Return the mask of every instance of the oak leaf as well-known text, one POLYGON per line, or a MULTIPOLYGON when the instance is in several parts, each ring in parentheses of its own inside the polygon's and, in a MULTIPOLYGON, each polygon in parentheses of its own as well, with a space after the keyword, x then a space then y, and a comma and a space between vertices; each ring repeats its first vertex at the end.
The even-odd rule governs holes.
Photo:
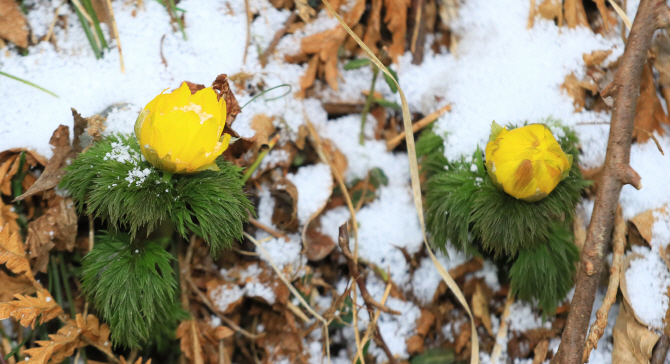
POLYGON ((57 304, 48 291, 42 289, 37 291, 37 297, 28 296, 19 294, 15 294, 15 300, 8 302, 0 302, 0 320, 6 319, 12 317, 19 321, 20 324, 25 327, 30 325, 33 329, 39 318, 40 324, 53 319, 63 312, 60 306, 57 304))
POLYGON ((26 19, 20 9, 17 2, 13 0, 0 0, 0 37, 14 43, 21 48, 28 48, 28 29, 26 19))
POLYGON ((25 255, 25 251, 18 232, 11 233, 7 224, 0 231, 0 264, 5 264, 9 270, 16 274, 30 271, 30 265, 25 255))

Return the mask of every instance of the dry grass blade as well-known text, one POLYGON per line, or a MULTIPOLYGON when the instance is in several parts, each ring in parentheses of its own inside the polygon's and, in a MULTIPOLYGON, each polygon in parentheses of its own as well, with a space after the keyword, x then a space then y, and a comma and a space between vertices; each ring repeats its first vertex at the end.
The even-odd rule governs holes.
POLYGON ((613 236, 613 252, 612 265, 610 269, 610 277, 606 295, 601 306, 596 313, 596 320, 591 327, 590 332, 587 337, 586 345, 583 357, 583 362, 588 362, 591 350, 597 348, 597 344, 607 326, 609 310, 616 301, 619 285, 620 274, 626 242, 627 225, 622 215, 622 209, 620 204, 617 209, 615 220, 615 226, 613 236))
POLYGON ((276 265, 267 251, 257 240, 247 233, 243 231, 243 235, 253 243, 261 252, 261 253, 273 268, 278 276, 283 282, 289 290, 299 301, 311 315, 323 323, 326 343, 326 348, 328 363, 330 363, 330 350, 329 346, 330 342, 327 329, 328 325, 328 321, 326 320, 313 309, 305 300, 302 296, 281 271, 276 265))
POLYGON ((502 353, 502 344, 505 340, 506 335, 507 337, 508 322, 507 320, 511 312, 511 306, 514 302, 514 297, 510 290, 508 294, 504 308, 503 313, 500 319, 500 326, 498 332, 496 336, 496 343, 492 351, 491 356, 491 364, 497 364, 500 357, 502 353))
POLYGON ((111 0, 106 0, 107 5, 109 9, 113 32, 114 36, 116 40, 119 53, 120 64, 121 72, 125 74, 125 68, 123 59, 122 48, 119 36, 118 27, 116 22, 115 19, 113 8, 111 2, 111 0))
POLYGON ((435 256, 427 240, 425 230, 425 223, 423 213, 423 207, 418 166, 414 138, 411 132, 412 128, 411 118, 405 95, 397 81, 394 77, 365 44, 346 24, 334 10, 327 0, 322 0, 325 5, 347 32, 352 36, 374 64, 390 78, 397 86, 402 104, 402 110, 410 167, 413 196, 422 232, 424 242, 430 257, 446 284, 466 310, 470 319, 472 344, 471 347, 471 363, 475 364, 479 363, 479 341, 473 316, 466 299, 461 290, 445 269, 439 262, 435 256))
POLYGON ((630 30, 632 26, 632 24, 630 20, 624 10, 617 4, 613 0, 609 0, 610 4, 617 13, 619 15, 626 26, 627 29, 630 30))
MULTIPOLYGON (((362 357, 362 352, 363 348, 372 335, 376 326, 381 313, 381 311, 375 311, 374 317, 370 322, 362 340, 361 341, 361 346, 358 347, 357 352, 355 357, 354 355, 354 360, 360 356, 362 357)), ((392 286, 390 279, 386 287, 384 294, 380 303, 384 305, 390 293, 392 286)), ((355 360, 351 363, 355 364, 355 360)))

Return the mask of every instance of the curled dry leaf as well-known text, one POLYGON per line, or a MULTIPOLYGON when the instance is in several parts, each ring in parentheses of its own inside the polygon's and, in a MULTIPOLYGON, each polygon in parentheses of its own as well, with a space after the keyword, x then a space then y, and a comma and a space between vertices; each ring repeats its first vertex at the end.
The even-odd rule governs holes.
POLYGON ((226 117, 226 125, 231 126, 235 119, 238 114, 242 111, 230 87, 226 74, 220 74, 215 80, 212 84, 212 88, 218 92, 219 98, 224 98, 226 105, 227 116, 226 117))
POLYGON ((12 0, 0 0, 0 37, 14 43, 21 48, 28 48, 28 36, 29 34, 26 20, 16 1, 12 0))
POLYGON ((274 133, 276 129, 273 123, 275 117, 270 117, 265 114, 256 114, 252 119, 250 123, 251 128, 256 132, 255 137, 254 154, 257 155, 259 149, 265 146, 269 143, 270 136, 274 133))
POLYGON ((295 4, 297 9, 298 9, 298 14, 304 23, 308 23, 316 14, 315 10, 309 5, 307 0, 294 0, 295 4))
POLYGON ((582 0, 565 0, 563 5, 564 9, 564 14, 566 22, 569 28, 574 28, 580 26, 588 27, 589 25, 584 7, 582 0))
POLYGON ((586 92, 587 90, 594 94, 599 92, 598 85, 597 85, 585 80, 578 80, 573 72, 565 77, 564 83, 560 87, 565 90, 573 99, 573 104, 575 108, 575 112, 580 112, 585 107, 586 103, 586 92))
MULTIPOLYGON (((13 192, 11 186, 12 178, 19 172, 18 169, 20 162, 20 153, 25 151, 25 161, 22 172, 26 172, 31 168, 41 165, 46 165, 47 163, 46 159, 38 154, 32 151, 20 148, 16 148, 0 152, 0 191, 7 196, 13 196, 13 192)), ((29 189, 35 182, 36 178, 31 174, 26 174, 22 184, 22 189, 25 190, 29 189)))
POLYGON ((613 340, 612 363, 629 363, 648 364, 651 357, 653 348, 659 338, 659 336, 640 323, 632 313, 631 315, 632 310, 627 301, 625 299, 620 308, 616 323, 613 329, 613 340))
POLYGON ((3 302, 0 303, 0 320, 6 319, 12 317, 18 321, 23 327, 31 326, 33 329, 39 318, 39 323, 41 324, 54 318, 63 312, 61 308, 46 290, 42 289, 37 291, 37 297, 15 294, 15 301, 3 302))
MULTIPOLYGON (((63 169, 67 164, 68 160, 76 156, 75 152, 70 145, 69 130, 68 126, 60 125, 53 134, 50 140, 49 144, 53 146, 53 156, 47 163, 44 171, 33 185, 23 194, 15 199, 22 200, 33 195, 47 190, 56 187, 65 173, 63 169)), ((76 110, 73 109, 73 114, 76 114, 76 110)))
POLYGON ((417 323, 416 335, 413 336, 407 339, 407 349, 411 356, 417 354, 424 352, 424 340, 430 329, 435 323, 436 317, 431 311, 426 309, 421 309, 421 315, 417 323))
POLYGON ((648 246, 649 248, 652 238, 652 229, 655 221, 654 210, 648 210, 637 215, 630 220, 629 221, 629 237, 631 244, 636 245, 648 246))
POLYGON ((272 217, 272 223, 282 230, 290 232, 297 232, 299 225, 299 221, 297 213, 298 193, 297 189, 291 181, 283 177, 277 179, 271 187, 271 195, 275 200, 275 205, 272 217))
POLYGON ((176 338, 180 340, 180 347, 183 354, 195 363, 199 364, 203 364, 203 351, 202 344, 205 340, 201 330, 198 328, 198 324, 195 320, 182 321, 176 331, 176 338))
POLYGON ((594 67, 601 66, 604 61, 614 51, 610 50, 602 51, 604 50, 595 50, 589 54, 583 54, 583 59, 585 63, 586 67, 594 67))
POLYGON ((106 128, 105 122, 106 118, 98 114, 96 114, 90 117, 83 117, 73 108, 71 108, 74 120, 74 137, 72 145, 73 148, 76 153, 80 153, 90 147, 92 143, 102 139, 102 134, 106 128))

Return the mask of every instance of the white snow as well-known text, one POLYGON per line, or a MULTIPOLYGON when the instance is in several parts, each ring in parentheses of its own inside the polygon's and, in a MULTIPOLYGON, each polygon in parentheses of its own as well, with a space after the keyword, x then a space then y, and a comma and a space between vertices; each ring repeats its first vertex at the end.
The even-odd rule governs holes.
POLYGON ((298 192, 298 202, 297 206, 298 210, 297 214, 299 220, 302 225, 306 224, 313 215, 323 208, 331 194, 333 187, 333 179, 330 168, 326 163, 319 163, 318 164, 306 166, 299 168, 296 174, 289 174, 287 177, 295 186, 298 192))
POLYGON ((643 247, 633 246, 633 252, 640 254, 644 257, 632 260, 626 274, 627 288, 631 306, 636 314, 644 323, 657 330, 663 330, 664 326, 663 321, 667 312, 669 299, 667 295, 667 290, 670 285, 670 272, 659 254, 658 249, 654 248, 650 249, 643 247))

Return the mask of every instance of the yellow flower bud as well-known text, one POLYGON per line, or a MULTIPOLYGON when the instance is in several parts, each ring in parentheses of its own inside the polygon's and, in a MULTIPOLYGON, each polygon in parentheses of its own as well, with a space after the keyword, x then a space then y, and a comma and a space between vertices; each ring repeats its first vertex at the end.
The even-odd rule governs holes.
POLYGON ((495 185, 516 198, 529 202, 537 201, 547 196, 558 184, 562 180, 567 177, 572 166, 572 155, 568 155, 562 150, 560 145, 546 126, 542 124, 533 124, 508 131, 493 121, 492 133, 485 152, 488 173, 495 185))
POLYGON ((192 95, 186 83, 182 83, 181 87, 170 93, 161 93, 145 106, 135 124, 135 134, 143 154, 152 165, 167 172, 184 174, 195 173, 205 170, 219 170, 214 160, 227 149, 231 138, 229 134, 222 135, 226 119, 226 104, 224 99, 218 100, 217 94, 211 87, 202 89, 192 95))

